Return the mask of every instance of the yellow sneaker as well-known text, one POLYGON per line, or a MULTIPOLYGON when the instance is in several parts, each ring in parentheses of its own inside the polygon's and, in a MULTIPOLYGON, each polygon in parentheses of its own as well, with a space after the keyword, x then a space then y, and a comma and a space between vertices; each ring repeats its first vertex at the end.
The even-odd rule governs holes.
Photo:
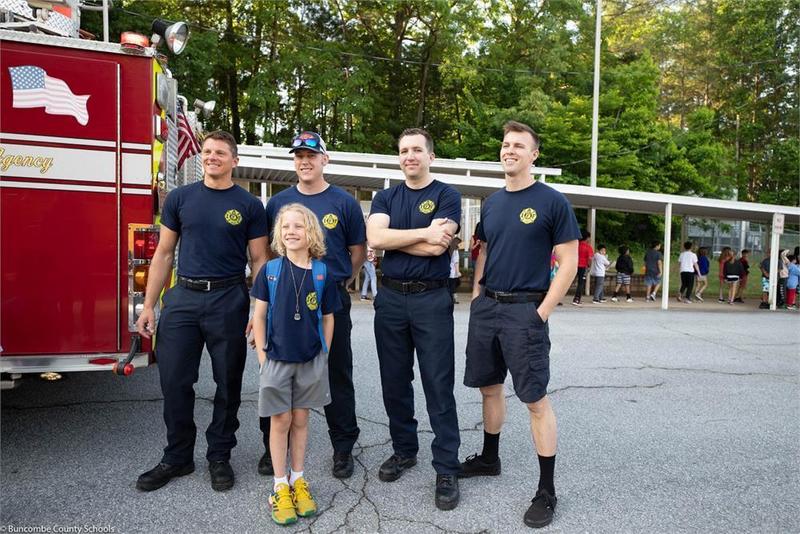
POLYGON ((301 477, 295 481, 293 489, 294 506, 298 515, 302 517, 309 517, 314 515, 317 510, 317 506, 310 492, 308 484, 303 477, 301 477))
POLYGON ((277 524, 286 525, 297 522, 297 516, 291 490, 287 484, 281 482, 273 493, 269 496, 269 503, 271 507, 271 512, 272 518, 277 524))

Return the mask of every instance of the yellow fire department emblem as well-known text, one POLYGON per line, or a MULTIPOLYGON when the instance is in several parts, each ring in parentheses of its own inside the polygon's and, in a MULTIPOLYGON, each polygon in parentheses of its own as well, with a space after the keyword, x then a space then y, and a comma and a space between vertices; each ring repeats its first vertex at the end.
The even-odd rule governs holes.
POLYGON ((337 225, 339 221, 337 216, 333 213, 329 213, 322 218, 322 222, 326 229, 334 229, 337 225))
POLYGON ((426 200, 419 205, 419 211, 424 214, 429 214, 433 212, 436 206, 434 202, 431 200, 426 200))
POLYGON ((314 311, 318 309, 318 304, 316 292, 310 292, 306 298, 306 304, 309 310, 314 311))
POLYGON ((240 212, 235 209, 231 209, 226 212, 224 217, 225 217, 226 222, 234 226, 240 224, 242 221, 242 216, 240 212))
POLYGON ((520 212, 519 218, 523 224, 530 224, 534 222, 537 218, 537 214, 535 210, 531 208, 526 208, 520 212))

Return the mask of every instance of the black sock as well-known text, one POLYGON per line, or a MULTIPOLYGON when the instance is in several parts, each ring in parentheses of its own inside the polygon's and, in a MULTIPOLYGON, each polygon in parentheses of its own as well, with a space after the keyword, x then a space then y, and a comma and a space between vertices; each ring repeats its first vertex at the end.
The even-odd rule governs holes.
POLYGON ((631 299, 631 294, 629 293, 626 294, 626 299, 631 299))
POLYGON ((540 468, 540 477, 538 487, 538 489, 546 489, 551 495, 555 495, 554 483, 553 478, 554 478, 555 456, 547 457, 538 455, 538 459, 540 468))
POLYGON ((483 431, 484 436, 483 449, 481 455, 484 461, 490 463, 494 462, 498 459, 499 449, 499 441, 500 433, 493 434, 483 431))

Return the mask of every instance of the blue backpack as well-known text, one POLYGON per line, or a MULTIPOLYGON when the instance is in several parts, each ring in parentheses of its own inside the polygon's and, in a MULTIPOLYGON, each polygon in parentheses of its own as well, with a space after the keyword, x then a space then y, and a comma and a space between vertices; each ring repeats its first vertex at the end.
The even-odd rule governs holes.
MULTIPOLYGON (((327 266, 322 260, 312 259, 312 278, 314 287, 317 297, 317 304, 318 332, 324 353, 328 353, 328 349, 325 339, 323 327, 322 312, 323 292, 327 274, 327 266)), ((277 286, 282 268, 283 261, 283 257, 279 257, 267 262, 265 272, 269 295, 269 304, 267 318, 267 342, 268 348, 272 333, 272 312, 273 304, 276 300, 277 286)))

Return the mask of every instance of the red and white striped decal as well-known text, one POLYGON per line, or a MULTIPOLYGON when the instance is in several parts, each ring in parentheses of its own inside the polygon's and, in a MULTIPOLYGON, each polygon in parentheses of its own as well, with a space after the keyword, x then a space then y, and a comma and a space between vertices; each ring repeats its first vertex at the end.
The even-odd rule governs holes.
MULTIPOLYGON (((0 133, 0 187, 112 193, 116 192, 116 143, 111 141, 88 139, 0 133)), ((150 145, 139 143, 122 143, 122 159, 121 163, 123 194, 151 195, 152 181, 152 154, 150 145)))

